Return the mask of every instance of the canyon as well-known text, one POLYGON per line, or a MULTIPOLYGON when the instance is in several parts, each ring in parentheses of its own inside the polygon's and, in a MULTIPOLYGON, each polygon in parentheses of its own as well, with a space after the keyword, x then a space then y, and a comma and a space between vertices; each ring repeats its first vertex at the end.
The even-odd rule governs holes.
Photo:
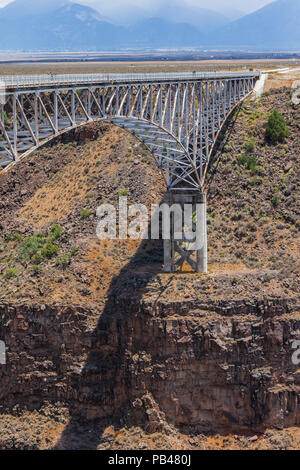
POLYGON ((95 208, 103 202, 117 203, 121 187, 127 190, 130 201, 148 205, 162 200, 165 190, 164 181, 151 156, 132 136, 107 124, 95 124, 62 137, 52 145, 38 151, 0 177, 0 273, 0 339, 6 343, 7 364, 0 366, 0 448, 43 449, 194 448, 293 448, 299 446, 300 396, 300 369, 293 359, 295 341, 300 339, 299 260, 299 108, 292 104, 290 88, 269 90, 257 103, 248 101, 234 115, 216 152, 207 187, 209 203, 209 274, 205 275, 184 272, 172 275, 162 274, 162 245, 160 241, 98 241, 95 234, 95 208), (60 256, 40 262, 38 270, 23 253, 34 235, 49 236, 57 224, 61 229, 56 240, 60 256), (285 117, 291 131, 287 141, 276 146, 267 145, 264 139, 264 127, 269 111, 277 107, 285 117), (244 167, 239 157, 253 138, 253 149, 248 151, 257 157, 257 165, 251 169, 244 167), (67 262, 61 265, 60 258, 72 252, 67 262), (15 276, 7 276, 8 269, 17 271, 15 276), (273 203, 275 192, 280 202, 273 203))

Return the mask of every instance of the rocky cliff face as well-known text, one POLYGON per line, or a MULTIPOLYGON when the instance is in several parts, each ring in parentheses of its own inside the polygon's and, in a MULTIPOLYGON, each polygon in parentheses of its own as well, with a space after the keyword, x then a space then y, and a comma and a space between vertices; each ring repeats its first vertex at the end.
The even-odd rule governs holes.
POLYGON ((121 422, 132 425, 144 425, 147 432, 158 432, 167 423, 190 431, 216 431, 252 429, 259 430, 272 426, 280 428, 299 424, 300 418, 299 398, 300 374, 297 366, 292 364, 292 341, 299 339, 300 327, 299 306, 296 299, 220 302, 207 304, 187 302, 159 302, 155 305, 140 298, 131 299, 119 293, 117 297, 112 295, 95 329, 89 327, 90 310, 79 307, 63 307, 32 305, 7 306, 1 308, 1 336, 5 332, 8 350, 8 365, 0 370, 1 382, 1 402, 7 406, 24 405, 30 409, 39 408, 46 402, 67 404, 73 417, 81 416, 88 419, 100 418, 106 422, 121 422))

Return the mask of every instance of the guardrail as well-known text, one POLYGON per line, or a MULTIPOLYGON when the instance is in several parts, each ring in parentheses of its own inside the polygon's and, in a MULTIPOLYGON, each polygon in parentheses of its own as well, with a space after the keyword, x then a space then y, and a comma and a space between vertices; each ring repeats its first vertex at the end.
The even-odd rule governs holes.
POLYGON ((251 72, 225 72, 203 73, 192 72, 182 74, 178 73, 166 74, 162 73, 152 74, 87 74, 53 75, 55 74, 39 75, 9 76, 0 76, 0 80, 4 83, 6 88, 22 88, 35 87, 54 86, 95 84, 126 82, 155 82, 172 80, 176 81, 181 80, 190 80, 228 78, 234 78, 257 77, 262 73, 256 70, 251 72))

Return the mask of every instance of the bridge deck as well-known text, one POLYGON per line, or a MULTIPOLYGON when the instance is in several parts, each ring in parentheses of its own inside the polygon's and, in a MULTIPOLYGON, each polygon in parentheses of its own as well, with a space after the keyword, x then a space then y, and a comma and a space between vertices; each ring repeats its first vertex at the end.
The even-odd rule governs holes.
POLYGON ((259 77, 262 72, 256 71, 249 72, 226 72, 204 73, 170 73, 166 74, 162 73, 152 74, 91 74, 61 75, 34 75, 12 76, 0 76, 0 86, 4 87, 8 90, 19 90, 33 88, 41 88, 88 85, 101 85, 129 83, 151 83, 174 82, 192 82, 190 81, 225 79, 259 77))

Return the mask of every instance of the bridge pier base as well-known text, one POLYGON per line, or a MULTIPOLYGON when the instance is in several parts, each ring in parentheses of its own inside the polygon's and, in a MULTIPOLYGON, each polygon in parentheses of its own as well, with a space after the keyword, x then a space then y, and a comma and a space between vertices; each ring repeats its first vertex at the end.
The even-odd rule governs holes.
POLYGON ((166 197, 165 203, 170 207, 170 237, 164 240, 164 272, 169 273, 186 270, 186 264, 190 265, 193 271, 206 274, 208 270, 207 261, 207 207, 206 194, 200 192, 196 194, 191 192, 175 191, 169 191, 166 197), (187 229, 184 217, 186 206, 191 206, 189 209, 193 215, 193 239, 187 236, 187 229), (182 230, 182 236, 178 238, 178 231, 182 230))

